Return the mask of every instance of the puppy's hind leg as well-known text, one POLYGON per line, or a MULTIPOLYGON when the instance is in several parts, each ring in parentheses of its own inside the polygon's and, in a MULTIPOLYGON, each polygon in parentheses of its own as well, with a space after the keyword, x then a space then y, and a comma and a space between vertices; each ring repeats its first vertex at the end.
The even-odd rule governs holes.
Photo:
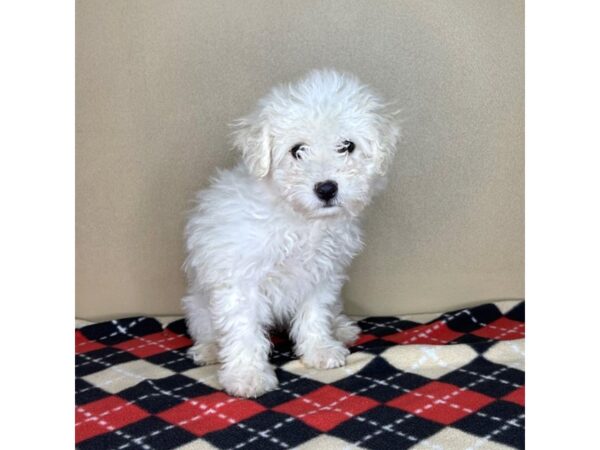
POLYGON ((182 302, 184 310, 186 313, 186 322, 188 330, 195 344, 188 350, 187 355, 192 358, 195 363, 199 365, 206 365, 218 363, 218 346, 212 325, 206 297, 202 294, 191 294, 183 298, 182 302))

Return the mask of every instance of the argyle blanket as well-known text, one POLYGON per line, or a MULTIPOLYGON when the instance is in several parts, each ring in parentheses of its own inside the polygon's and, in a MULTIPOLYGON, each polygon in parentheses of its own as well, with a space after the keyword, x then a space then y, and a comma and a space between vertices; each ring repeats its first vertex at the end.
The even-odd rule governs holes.
POLYGON ((76 329, 76 419, 75 428, 76 448, 83 449, 279 449, 283 448, 324 449, 362 448, 375 449, 490 449, 524 448, 524 301, 507 301, 440 314, 426 314, 396 317, 369 317, 358 321, 363 333, 352 348, 345 367, 331 370, 307 369, 294 357, 291 344, 285 336, 273 336, 272 360, 280 382, 279 388, 256 399, 240 399, 224 394, 216 380, 218 365, 198 367, 185 355, 191 343, 183 319, 166 322, 152 317, 136 317, 86 325, 76 329))

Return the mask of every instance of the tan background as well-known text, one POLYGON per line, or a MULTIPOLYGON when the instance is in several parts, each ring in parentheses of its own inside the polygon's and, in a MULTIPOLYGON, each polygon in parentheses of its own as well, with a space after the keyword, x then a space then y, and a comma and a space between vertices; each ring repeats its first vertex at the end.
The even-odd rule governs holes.
POLYGON ((443 310, 493 299, 522 297, 524 288, 523 241, 523 141, 523 2, 509 0, 280 1, 118 0, 79 0, 76 7, 77 109, 76 312, 80 318, 99 318, 128 314, 179 314, 179 300, 184 292, 182 228, 194 191, 205 186, 216 167, 232 165, 235 155, 227 145, 228 122, 249 111, 255 101, 275 83, 296 78, 312 68, 325 66, 350 71, 400 103, 404 111, 404 134, 388 191, 369 209, 366 221, 367 250, 355 261, 344 293, 348 312, 381 314, 443 310))

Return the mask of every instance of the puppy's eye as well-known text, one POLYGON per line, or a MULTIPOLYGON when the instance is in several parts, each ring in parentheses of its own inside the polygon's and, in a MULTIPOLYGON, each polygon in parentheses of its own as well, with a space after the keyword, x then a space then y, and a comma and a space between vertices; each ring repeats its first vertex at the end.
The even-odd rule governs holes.
POLYGON ((342 142, 341 146, 337 149, 338 153, 351 153, 353 152, 355 148, 355 144, 351 141, 346 140, 342 142))
POLYGON ((289 150, 292 156, 296 159, 300 159, 302 158, 302 154, 305 149, 305 144, 297 144, 289 150))

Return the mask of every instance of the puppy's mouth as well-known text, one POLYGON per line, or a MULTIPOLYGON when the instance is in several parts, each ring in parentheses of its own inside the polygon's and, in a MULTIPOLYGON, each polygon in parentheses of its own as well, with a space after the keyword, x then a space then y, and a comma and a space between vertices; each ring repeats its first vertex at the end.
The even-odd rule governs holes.
POLYGON ((340 203, 338 201, 334 200, 329 200, 322 202, 321 208, 337 208, 341 207, 340 203))
POLYGON ((326 202, 322 202, 320 206, 315 210, 313 214, 317 217, 323 217, 336 216, 342 211, 342 206, 339 202, 335 201, 328 201, 326 202))

